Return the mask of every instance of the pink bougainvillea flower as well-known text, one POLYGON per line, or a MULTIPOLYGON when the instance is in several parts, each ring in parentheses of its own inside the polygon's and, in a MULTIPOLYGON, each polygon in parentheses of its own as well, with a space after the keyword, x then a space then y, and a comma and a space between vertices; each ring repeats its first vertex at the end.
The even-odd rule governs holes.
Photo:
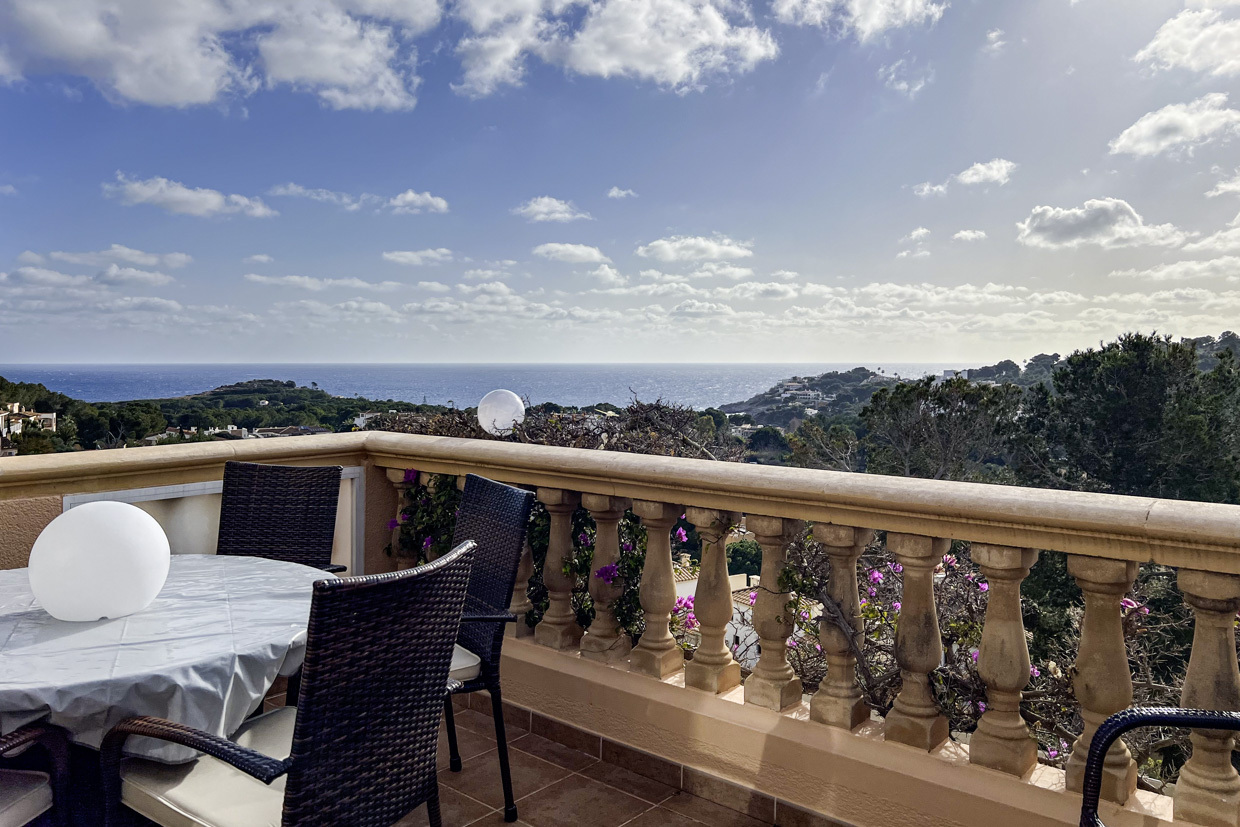
POLYGON ((987 592, 989 588, 989 584, 984 582, 978 585, 979 590, 983 592, 987 592))
POLYGON ((902 609, 902 603, 898 601, 892 603, 892 607, 893 611, 898 612, 902 609))
POLYGON ((423 550, 425 551, 430 549, 434 542, 434 536, 427 536, 423 543, 423 550))
POLYGON ((751 606, 756 604, 757 593, 758 592, 754 591, 749 594, 749 603, 751 606))
POLYGON ((684 543, 688 541, 688 537, 687 533, 683 527, 678 527, 674 533, 674 538, 677 542, 684 543))
POLYGON ((403 481, 406 483, 416 483, 418 476, 418 471, 414 469, 405 469, 403 477, 403 481))
POLYGON ((395 530, 398 526, 398 521, 395 517, 388 521, 388 530, 395 530))

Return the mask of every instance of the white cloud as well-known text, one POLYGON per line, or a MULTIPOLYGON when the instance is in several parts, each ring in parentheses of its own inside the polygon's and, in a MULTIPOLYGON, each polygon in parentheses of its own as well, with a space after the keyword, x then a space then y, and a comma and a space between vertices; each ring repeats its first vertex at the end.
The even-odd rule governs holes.
POLYGON ((750 268, 735 265, 729 262, 723 262, 705 261, 698 265, 693 272, 686 274, 685 278, 707 278, 720 277, 734 279, 751 278, 755 272, 750 268))
POLYGON ((948 3, 929 0, 776 0, 772 8, 778 20, 782 23, 836 29, 853 34, 863 43, 874 39, 892 29, 916 25, 931 25, 938 21, 948 7, 948 3))
POLYGON ((394 263, 413 266, 433 265, 453 261, 453 252, 447 248, 430 248, 417 251, 389 251, 382 254, 383 259, 394 263))
POLYGON ((388 292, 403 287, 402 283, 389 281, 374 283, 355 278, 317 278, 298 275, 270 276, 250 273, 243 276, 246 281, 266 285, 302 289, 316 292, 332 288, 344 288, 388 292))
POLYGON ((991 183, 996 183, 1002 186, 1009 182, 1011 174, 1017 167, 1017 163, 1001 158, 997 158, 987 162, 978 162, 955 176, 955 180, 962 185, 973 185, 991 183))
POLYGON ((172 213, 204 217, 232 214, 242 214, 250 217, 263 218, 279 215, 259 198, 232 194, 227 195, 217 190, 205 188, 190 188, 180 182, 161 177, 153 177, 145 180, 131 179, 118 170, 115 183, 103 183, 102 188, 105 195, 116 198, 126 205, 150 204, 172 213))
POLYGON ((770 274, 770 278, 776 278, 788 281, 794 280, 799 278, 800 274, 795 271, 781 269, 774 271, 770 274))
POLYGON ((934 75, 933 69, 929 68, 922 70, 915 68, 912 61, 901 58, 891 64, 880 67, 878 77, 883 83, 886 88, 904 95, 912 99, 928 84, 933 81, 934 75))
POLYGON ((404 192, 390 199, 386 205, 396 214, 418 214, 423 212, 438 213, 447 213, 449 209, 448 202, 441 197, 432 195, 428 192, 419 193, 409 188, 404 192))
POLYGON ((629 77, 652 82, 680 93, 702 88, 709 77, 743 73, 778 55, 778 47, 769 31, 752 26, 752 16, 746 4, 732 0, 602 0, 588 5, 583 16, 577 3, 553 0, 460 0, 454 9, 473 31, 456 45, 465 70, 461 83, 452 85, 457 92, 477 97, 487 95, 506 85, 520 85, 524 80, 526 55, 533 55, 576 74, 601 77, 629 77))
POLYGON ((1166 246, 1173 247, 1181 245, 1190 236, 1171 224, 1150 225, 1124 200, 1112 198, 1087 200, 1082 207, 1064 208, 1045 206, 1035 207, 1025 221, 1017 224, 1019 231, 1017 240, 1025 245, 1050 249, 1073 248, 1089 245, 1111 248, 1138 246, 1166 246))
POLYGON ((100 267, 113 263, 118 263, 149 267, 161 266, 171 268, 179 268, 188 265, 193 259, 188 254, 177 252, 164 254, 150 253, 113 243, 107 250, 77 253, 57 251, 49 253, 50 258, 67 263, 85 266, 100 267))
POLYGON ((622 275, 613 267, 608 264, 603 263, 589 273, 602 283, 611 285, 620 286, 628 284, 628 279, 622 275))
POLYGON ((579 210, 570 202, 547 196, 532 198, 527 202, 512 209, 511 213, 524 217, 531 222, 568 222, 584 219, 591 219, 590 214, 579 210))
POLYGON ((1151 156, 1172 150, 1185 152, 1216 139, 1225 139, 1240 131, 1240 111, 1225 108, 1228 98, 1227 93, 1210 93, 1188 104, 1172 104, 1143 116, 1110 143, 1110 154, 1126 153, 1138 156, 1151 156))
POLYGON ((473 280, 490 279, 499 279, 508 277, 510 274, 504 270, 487 268, 467 269, 463 275, 464 278, 473 280))
POLYGON ((637 248, 636 253, 640 256, 654 259, 665 262, 691 261, 717 261, 749 257, 753 255, 752 242, 738 242, 722 234, 709 237, 699 236, 674 236, 656 240, 637 248))
POLYGON ((930 251, 923 248, 918 248, 914 250, 903 250, 896 254, 896 258, 916 258, 927 257, 931 255, 930 251))
POLYGON ((957 232, 951 237, 955 240, 969 242, 983 240, 987 237, 985 231, 965 229, 957 232))
POLYGON ((607 198, 618 199, 622 199, 632 197, 637 197, 637 193, 631 189, 622 189, 617 186, 613 186, 607 193, 607 198))
POLYGON ((437 0, 318 0, 314 3, 286 0, 257 3, 199 2, 195 3, 135 2, 8 0, 4 27, 0 28, 0 75, 10 79, 39 73, 78 75, 89 79, 108 99, 160 106, 185 107, 250 95, 259 88, 283 85, 317 95, 328 107, 396 110, 412 107, 417 84, 412 37, 438 23, 440 12, 437 0))
POLYGON ((910 243, 923 241, 930 236, 931 232, 929 229, 923 226, 919 226, 913 230, 907 235, 900 239, 900 243, 910 243))
POLYGON ((22 264, 39 265, 45 263, 45 258, 40 254, 30 250, 25 250, 17 256, 17 261, 22 264))
POLYGON ((244 262, 261 264, 270 263, 274 261, 273 257, 267 254, 254 254, 243 259, 244 262))
POLYGON ((735 311, 730 306, 725 304, 699 301, 695 299, 687 299, 676 306, 668 314, 672 316, 694 318, 720 317, 734 315, 735 311))
POLYGON ((986 44, 982 47, 982 51, 988 54, 995 55, 999 54, 1008 43, 1003 39, 1005 32, 1001 29, 996 28, 988 31, 986 44))
POLYGON ((934 195, 945 195, 947 190, 947 183, 936 185, 927 181, 917 185, 912 189, 917 196, 924 198, 934 195))
POLYGON ((30 285, 56 287, 69 287, 87 285, 92 281, 91 276, 65 274, 48 268, 29 266, 16 268, 10 276, 16 276, 22 283, 30 285))
POLYGON ((14 185, 10 184, 0 185, 0 195, 5 195, 9 196, 16 195, 18 191, 14 185))
POLYGON ((733 286, 724 288, 716 288, 713 292, 714 296, 721 299, 750 301, 755 300, 783 300, 795 298, 800 292, 796 285, 773 282, 744 282, 733 286))
POLYGON ((1217 197, 1222 195, 1233 194, 1240 195, 1240 170, 1236 175, 1229 179, 1219 181, 1214 188, 1205 194, 1209 197, 1217 197))
POLYGON ((1231 228, 1217 232, 1198 241, 1186 244, 1183 249, 1187 252, 1208 252, 1212 253, 1225 252, 1240 252, 1240 216, 1231 228))
POLYGON ((1185 9, 1162 25, 1151 41, 1133 59, 1139 62, 1145 62, 1162 69, 1182 68, 1219 77, 1240 76, 1240 19, 1226 19, 1218 9, 1206 8, 1199 10, 1185 9))
POLYGON ((356 211, 366 204, 379 202, 383 200, 380 196, 364 193, 359 196, 354 196, 347 193, 334 191, 321 188, 308 188, 292 182, 273 187, 266 193, 270 196, 289 197, 300 197, 324 203, 334 204, 350 211, 356 211))
POLYGON ((553 260, 577 264, 586 263, 607 263, 611 260, 597 248, 589 245, 566 243, 544 243, 534 248, 532 252, 536 255, 553 260))
POLYGON ((1143 270, 1134 269, 1118 270, 1110 272, 1110 277, 1132 278, 1153 281, 1174 281, 1190 279, 1226 277, 1233 280, 1240 278, 1240 256, 1225 256, 1210 260, 1185 260, 1157 265, 1143 270))
POLYGON ((416 288, 429 292, 442 293, 449 292, 451 288, 447 285, 436 281, 421 281, 416 284, 416 288))
POLYGON ((114 285, 134 285, 157 286, 168 284, 174 281, 172 277, 160 272, 142 270, 128 266, 123 266, 113 263, 96 276, 98 283, 114 285))

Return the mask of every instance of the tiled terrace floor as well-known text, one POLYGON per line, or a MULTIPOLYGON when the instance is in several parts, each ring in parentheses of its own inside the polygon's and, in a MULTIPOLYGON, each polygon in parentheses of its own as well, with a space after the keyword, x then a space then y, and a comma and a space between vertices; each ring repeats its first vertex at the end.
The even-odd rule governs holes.
MULTIPOLYGON (((530 733, 506 715, 514 789, 520 824, 536 827, 694 827, 765 827, 765 822, 630 771, 592 755, 530 733)), ((441 807, 444 827, 503 825, 502 795, 492 719, 478 710, 457 708, 455 717, 463 766, 460 773, 449 772, 446 737, 441 730, 439 771, 441 807)), ((424 805, 399 822, 400 827, 426 827, 427 819, 424 805)))

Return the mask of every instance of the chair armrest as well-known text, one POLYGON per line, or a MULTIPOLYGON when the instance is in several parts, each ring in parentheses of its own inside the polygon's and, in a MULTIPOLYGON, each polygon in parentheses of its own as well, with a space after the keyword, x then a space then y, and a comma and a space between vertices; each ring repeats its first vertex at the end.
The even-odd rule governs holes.
POLYGON ((118 772, 123 744, 130 734, 159 739, 194 749, 221 760, 263 782, 268 784, 289 771, 291 759, 278 759, 239 745, 232 741, 177 723, 154 717, 134 717, 122 721, 112 728, 105 737, 101 749, 104 767, 114 766, 118 772))
POLYGON ((321 568, 322 570, 329 573, 341 573, 347 571, 347 566, 336 564, 330 564, 321 568))
POLYGON ((461 682, 451 678, 449 678, 447 682, 446 691, 445 695, 451 695, 462 690, 464 685, 461 682))
POLYGON ((32 725, 20 728, 0 738, 0 755, 4 755, 25 746, 52 738, 62 737, 57 732, 45 727, 32 725))
POLYGON ((516 622, 516 616, 510 613, 504 613, 500 614, 464 614, 461 618, 461 623, 470 622, 498 622, 503 623, 516 622))

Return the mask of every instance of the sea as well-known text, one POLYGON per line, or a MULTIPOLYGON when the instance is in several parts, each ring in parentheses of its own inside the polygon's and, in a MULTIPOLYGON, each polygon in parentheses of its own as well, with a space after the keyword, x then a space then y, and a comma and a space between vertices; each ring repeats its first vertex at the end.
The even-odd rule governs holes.
MULTIPOLYGON (((850 370, 858 365, 841 363, 796 364, 714 363, 706 364, 222 364, 0 365, 0 376, 12 381, 42 383, 51 390, 92 403, 180 397, 251 379, 276 379, 319 388, 336 396, 472 407, 490 390, 508 388, 534 404, 548 401, 578 407, 607 402, 622 406, 633 400, 670 402, 698 409, 745 400, 787 378, 850 370)), ((914 378, 975 365, 915 363, 876 363, 865 366, 890 376, 914 378)))

